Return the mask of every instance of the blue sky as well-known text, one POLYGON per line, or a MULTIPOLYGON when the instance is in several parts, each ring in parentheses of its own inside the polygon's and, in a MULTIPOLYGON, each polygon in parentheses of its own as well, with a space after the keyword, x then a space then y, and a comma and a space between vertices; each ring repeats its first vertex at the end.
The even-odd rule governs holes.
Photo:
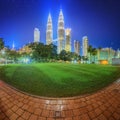
POLYGON ((57 24, 60 8, 62 8, 65 20, 65 28, 71 28, 72 30, 72 43, 74 39, 75 40, 79 40, 82 45, 82 37, 84 36, 88 36, 89 42, 93 47, 112 47, 115 49, 120 48, 120 12, 119 14, 120 8, 120 1, 118 0, 0 0, 0 37, 4 37, 5 44, 11 47, 13 42, 14 41, 16 48, 20 48, 21 47, 25 44, 33 41, 33 31, 35 27, 39 27, 41 34, 41 42, 45 43, 46 29, 47 20, 49 12, 51 13, 53 21, 54 36, 54 40, 57 36, 57 24))

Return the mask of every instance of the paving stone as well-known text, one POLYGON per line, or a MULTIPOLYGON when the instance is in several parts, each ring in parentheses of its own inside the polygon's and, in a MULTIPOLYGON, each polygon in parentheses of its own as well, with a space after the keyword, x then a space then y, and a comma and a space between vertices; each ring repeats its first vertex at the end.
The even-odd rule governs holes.
POLYGON ((19 108, 16 112, 20 117, 24 112, 24 110, 19 108))
POLYGON ((70 117, 66 117, 68 118, 65 118, 65 120, 74 120, 70 117))
POLYGON ((50 111, 49 114, 50 119, 52 116, 52 118, 55 117, 55 111, 50 111))
POLYGON ((21 117, 20 117, 16 120, 26 120, 24 119, 21 117))
POLYGON ((102 113, 101 116, 100 114, 98 118, 97 116, 98 120, 107 120, 107 119, 102 113))
POLYGON ((73 115, 73 111, 72 110, 69 110, 65 111, 65 116, 68 117, 72 117, 73 115))
POLYGON ((15 105, 10 109, 14 112, 16 112, 18 110, 18 106, 15 105))
POLYGON ((43 110, 41 116, 46 117, 50 116, 49 115, 49 111, 47 110, 43 110))
POLYGON ((38 120, 47 120, 47 118, 45 117, 39 117, 38 120))
POLYGON ((113 115, 113 116, 116 120, 120 120, 120 114, 117 114, 116 111, 113 115))
POLYGON ((25 111, 22 116, 22 118, 25 118, 23 119, 28 120, 29 116, 30 118, 31 113, 30 113, 26 111, 25 111))
POLYGON ((89 114, 87 115, 89 115, 91 119, 93 119, 97 117, 95 113, 95 111, 91 111, 87 113, 89 114))
POLYGON ((30 120, 37 120, 39 118, 37 117, 39 116, 32 114, 29 119, 30 120))
POLYGON ((101 114, 102 112, 103 111, 99 108, 95 109, 95 112, 97 116, 101 114))
POLYGON ((41 114, 42 110, 43 109, 38 108, 36 110, 35 108, 34 114, 39 115, 41 114))
POLYGON ((19 116, 15 113, 14 113, 10 116, 10 120, 17 120, 17 119, 19 116))
POLYGON ((68 98, 67 99, 63 98, 59 98, 55 99, 47 98, 33 97, 26 94, 20 93, 22 92, 17 91, 6 84, 4 82, 0 81, 0 120, 120 120, 120 82, 114 83, 108 87, 102 90, 91 95, 87 95, 78 97, 68 98))
POLYGON ((80 120, 90 120, 89 116, 87 115, 89 114, 83 114, 80 116, 80 120))

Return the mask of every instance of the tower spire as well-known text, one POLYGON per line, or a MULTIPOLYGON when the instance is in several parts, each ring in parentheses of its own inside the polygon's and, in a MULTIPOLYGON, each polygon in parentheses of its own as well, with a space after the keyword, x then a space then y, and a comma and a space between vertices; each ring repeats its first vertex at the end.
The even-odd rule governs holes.
POLYGON ((52 22, 51 14, 49 12, 48 18, 48 22, 52 22))

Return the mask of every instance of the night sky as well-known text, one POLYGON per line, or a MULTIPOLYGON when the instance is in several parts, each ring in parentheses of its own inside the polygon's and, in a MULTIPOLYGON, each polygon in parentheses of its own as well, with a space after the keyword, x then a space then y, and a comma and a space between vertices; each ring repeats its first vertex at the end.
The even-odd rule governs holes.
POLYGON ((74 39, 75 40, 79 40, 81 43, 82 41, 82 37, 84 36, 88 36, 89 42, 93 47, 112 47, 112 48, 117 50, 120 46, 120 0, 0 0, 0 37, 4 37, 5 45, 12 46, 13 40, 17 49, 21 47, 25 44, 33 41, 33 32, 35 27, 39 28, 41 33, 41 42, 45 43, 46 35, 46 26, 49 12, 50 13, 51 13, 53 21, 54 37, 54 39, 57 38, 57 25, 60 8, 62 8, 65 20, 65 28, 71 28, 72 30, 72 43, 74 39))

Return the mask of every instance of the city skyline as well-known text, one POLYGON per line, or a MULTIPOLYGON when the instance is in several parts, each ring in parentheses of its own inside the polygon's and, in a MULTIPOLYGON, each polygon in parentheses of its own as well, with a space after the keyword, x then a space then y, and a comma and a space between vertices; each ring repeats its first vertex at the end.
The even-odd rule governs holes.
POLYGON ((88 36, 89 40, 89 44, 93 45, 95 47, 112 47, 117 50, 119 48, 120 42, 119 31, 120 23, 117 21, 120 21, 120 16, 118 12, 119 8, 120 2, 116 0, 114 1, 103 0, 96 2, 93 0, 90 2, 87 0, 83 1, 83 0, 80 1, 66 0, 65 1, 61 0, 53 1, 55 0, 46 0, 46 2, 37 0, 32 0, 28 2, 29 1, 21 0, 22 1, 6 0, 5 2, 2 0, 0 2, 0 13, 1 17, 0 24, 1 29, 0 32, 0 37, 3 37, 5 41, 5 45, 9 45, 11 48, 14 40, 15 47, 18 48, 29 42, 33 42, 34 38, 33 33, 34 28, 37 27, 41 32, 41 42, 45 43, 46 36, 46 25, 48 13, 51 13, 53 18, 53 29, 54 33, 53 38, 57 38, 57 25, 56 20, 57 22, 60 7, 61 5, 65 18, 65 28, 69 26, 72 30, 72 50, 73 52, 74 40, 79 40, 82 44, 82 37, 84 36, 88 36), (74 9, 71 8, 75 5, 74 9), (30 8, 35 8, 34 10, 30 8))

